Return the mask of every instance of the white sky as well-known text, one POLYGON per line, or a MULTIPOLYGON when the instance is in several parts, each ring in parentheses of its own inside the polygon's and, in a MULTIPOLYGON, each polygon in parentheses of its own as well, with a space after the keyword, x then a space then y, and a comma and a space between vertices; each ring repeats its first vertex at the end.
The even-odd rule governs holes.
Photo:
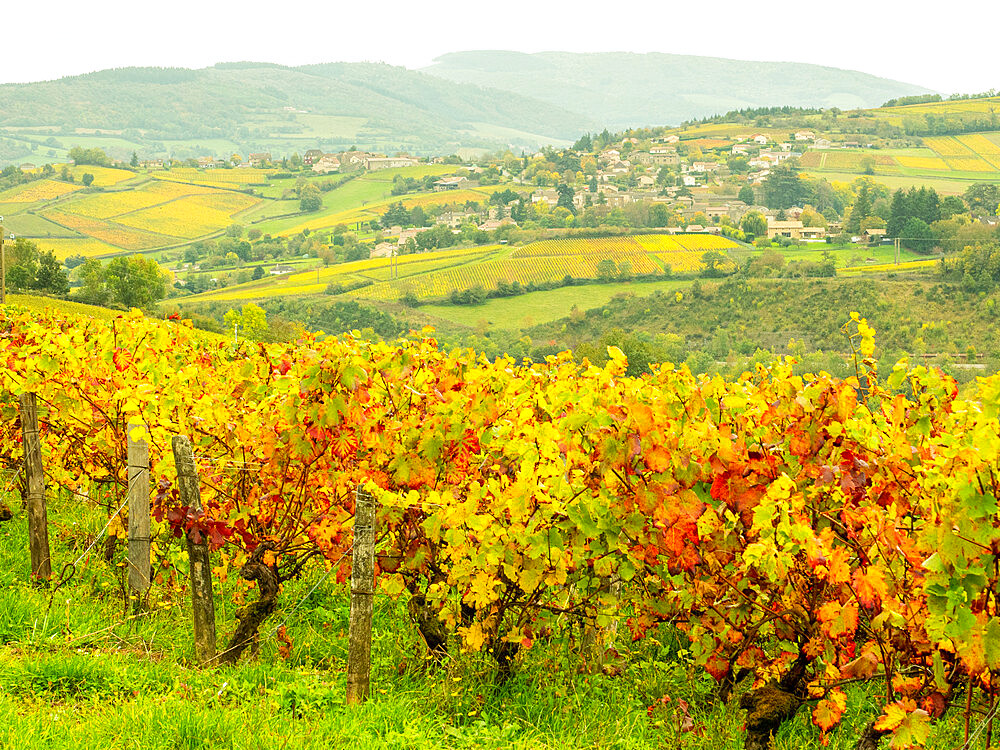
POLYGON ((806 62, 857 70, 920 85, 948 94, 1000 89, 1000 64, 996 63, 998 6, 995 0, 957 0, 950 3, 890 0, 842 0, 838 2, 743 1, 639 0, 623 3, 582 0, 406 0, 239 0, 3 0, 0 5, 0 83, 42 80, 107 68, 140 65, 202 67, 223 61, 250 60, 289 64, 344 61, 381 61, 418 69, 445 52, 477 49, 658 52, 706 55, 738 59, 806 62))

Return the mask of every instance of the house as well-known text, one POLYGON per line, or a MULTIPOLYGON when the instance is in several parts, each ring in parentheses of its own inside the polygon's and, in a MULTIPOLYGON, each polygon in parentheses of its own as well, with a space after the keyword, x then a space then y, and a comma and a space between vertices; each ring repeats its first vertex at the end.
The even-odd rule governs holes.
POLYGON ((824 138, 818 138, 813 141, 813 147, 816 149, 829 149, 833 147, 833 142, 828 139, 824 138))
POLYGON ((214 169, 218 164, 217 160, 213 157, 209 156, 205 156, 201 157, 198 157, 197 162, 199 168, 206 169, 214 169))
POLYGON ((312 166, 324 156, 324 152, 320 149, 308 149, 303 156, 303 163, 308 166, 312 166))
POLYGON ((279 263, 274 266, 269 272, 270 275, 280 275, 292 273, 295 270, 293 266, 285 265, 279 263))
POLYGON ((676 150, 671 148, 654 148, 650 150, 651 161, 653 165, 662 166, 677 166, 680 162, 680 158, 676 150))
POLYGON ((32 163, 25 163, 20 165, 19 170, 26 173, 32 172, 37 169, 36 165, 32 163))
POLYGON ((878 244, 886 233, 886 228, 870 228, 861 233, 861 238, 870 244, 878 244))
POLYGON ((696 186, 697 183, 695 177, 692 175, 683 175, 682 177, 683 185, 686 187, 691 187, 696 186))
POLYGON ((692 171, 699 173, 714 172, 719 170, 721 166, 718 162, 693 162, 692 167, 692 171))
POLYGON ((801 221, 797 220, 778 221, 768 216, 767 221, 767 235, 770 240, 777 236, 782 236, 793 239, 816 241, 824 239, 826 235, 826 227, 804 227, 801 221))
POLYGON ((679 136, 671 134, 663 138, 663 143, 670 144, 674 144, 678 143, 680 139, 679 136))
POLYGON ((253 153, 249 154, 248 159, 251 166, 256 167, 260 167, 270 163, 272 161, 270 152, 264 152, 260 153, 253 153))
POLYGON ((637 151, 639 152, 634 152, 630 155, 630 159, 633 163, 645 166, 651 166, 653 163, 653 157, 651 152, 645 152, 637 151))
POLYGON ((484 222, 478 226, 478 229, 482 231, 494 231, 504 226, 508 225, 517 226, 517 223, 513 220, 509 218, 503 218, 505 219, 497 220, 491 219, 484 222))
POLYGON ((371 171, 416 166, 419 162, 415 159, 408 157, 370 157, 364 160, 365 169, 371 171))
POLYGON ((345 172, 353 172, 364 168, 366 159, 371 155, 363 151, 347 151, 339 154, 340 166, 340 171, 345 172))
POLYGON ((762 134, 754 134, 751 138, 754 142, 760 145, 766 145, 768 142, 768 137, 762 134))
POLYGON ((140 162, 140 166, 147 169, 154 170, 159 170, 163 169, 164 165, 163 159, 149 159, 140 162))
POLYGON ((793 137, 795 141, 811 141, 815 140, 815 134, 811 131, 805 130, 796 132, 793 137))
POLYGON ((377 244, 372 250, 370 254, 370 258, 387 258, 392 256, 395 252, 398 246, 394 243, 384 241, 377 244))
POLYGON ((735 156, 744 156, 748 155, 749 151, 749 146, 741 143, 737 143, 732 146, 731 150, 731 154, 735 156))
POLYGON ((656 182, 655 178, 647 175, 643 175, 638 178, 638 183, 639 187, 644 188, 652 188, 655 186, 656 182))
POLYGON ((446 211, 439 215, 436 220, 436 224, 442 224, 454 229, 460 228, 465 223, 469 220, 477 216, 477 215, 471 212, 463 211, 446 211))
POLYGON ((464 183, 468 182, 467 178, 462 176, 456 177, 448 177, 437 180, 434 184, 434 190, 438 191, 455 190, 460 188, 464 183))
POLYGON ((599 161, 609 162, 620 162, 621 152, 615 149, 607 149, 601 152, 598 157, 599 161))
POLYGON ((312 171, 318 174, 328 174, 334 172, 340 172, 341 164, 339 157, 335 154, 322 154, 312 166, 312 171))
POLYGON ((558 203, 559 194, 555 189, 542 189, 534 192, 531 197, 532 204, 544 202, 552 206, 556 206, 558 203))

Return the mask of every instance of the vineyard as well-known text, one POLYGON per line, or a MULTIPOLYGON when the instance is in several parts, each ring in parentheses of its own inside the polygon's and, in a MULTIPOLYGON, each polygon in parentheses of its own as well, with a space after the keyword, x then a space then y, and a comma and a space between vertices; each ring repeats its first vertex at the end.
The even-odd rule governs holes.
POLYGON ((41 214, 47 219, 59 225, 88 236, 96 240, 127 250, 144 250, 159 247, 171 241, 172 238, 147 232, 131 227, 127 227, 112 221, 96 219, 80 216, 60 210, 50 210, 41 214))
POLYGON ((211 194, 183 196, 167 202, 116 217, 119 223, 141 230, 188 239, 192 239, 221 230, 232 223, 237 215, 257 205, 260 200, 252 196, 226 191, 216 191, 211 194))
POLYGON ((31 182, 0 192, 0 203, 30 203, 58 198, 62 196, 80 189, 80 186, 53 180, 40 180, 31 182))
MULTIPOLYGON (((717 683, 711 702, 745 712, 746 748, 765 748, 783 726, 806 716, 814 727, 800 746, 877 747, 882 737, 894 748, 925 746, 956 713, 989 746, 1000 665, 1000 508, 1000 378, 983 379, 965 401, 947 376, 902 362, 886 374, 876 372, 874 330, 855 314, 845 328, 858 375, 842 381, 821 373, 797 377, 788 361, 728 381, 663 367, 641 378, 627 377, 625 357, 612 346, 606 367, 575 363, 567 353, 533 364, 481 358, 469 350, 442 351, 430 336, 392 342, 310 338, 288 345, 237 347, 197 335, 184 324, 146 321, 136 314, 105 322, 7 309, 0 316, 0 407, 0 459, 31 508, 31 568, 35 584, 66 585, 68 572, 51 566, 46 528, 61 529, 59 518, 44 515, 45 483, 109 520, 102 533, 125 538, 127 494, 135 499, 131 445, 147 445, 150 486, 130 512, 152 509, 153 527, 130 541, 153 543, 153 575, 131 602, 164 622, 178 619, 177 597, 194 597, 195 653, 205 672, 246 659, 290 584, 317 567, 347 595, 346 580, 364 574, 352 564, 363 538, 375 537, 373 600, 400 603, 393 639, 420 637, 428 665, 483 655, 502 686, 534 659, 560 651, 603 654, 624 681, 630 658, 647 644, 676 638, 685 645, 679 656, 717 683), (215 584, 221 611, 238 612, 228 644, 214 651, 215 613, 199 609, 198 589, 215 584), (185 556, 165 553, 173 537, 186 538, 193 569, 185 556), (376 504, 372 522, 358 517, 367 496, 376 504), (197 624, 214 628, 209 652, 197 624), (230 575, 239 586, 219 586, 230 575)), ((44 649, 86 660, 67 624, 25 611, 20 638, 46 637, 44 649)), ((58 598, 84 610, 100 581, 89 579, 58 598)), ((502 690, 473 702, 469 717, 499 711, 502 690)), ((660 737, 669 747, 699 740, 690 725, 660 737)), ((432 666, 399 664, 395 671, 430 680, 432 666)), ((282 625, 276 632, 286 659, 296 646, 282 625)), ((342 633, 331 632, 322 642, 343 652, 342 633)), ((671 702, 666 695, 649 706, 650 721, 671 702)), ((141 662, 144 649, 122 650, 124 661, 141 662)))
POLYGON ((258 169, 254 168, 201 170, 193 168, 174 168, 167 171, 153 172, 153 177, 159 180, 189 183, 207 186, 236 187, 267 184, 269 174, 273 174, 277 170, 258 169))
POLYGON ((441 299, 454 292, 481 287, 489 291, 499 284, 516 282, 522 286, 557 283, 566 278, 596 280, 610 272, 599 265, 604 261, 612 261, 615 265, 612 277, 629 278, 634 275, 657 275, 663 273, 663 265, 680 274, 704 270, 702 256, 712 249, 721 253, 720 269, 731 270, 736 264, 726 253, 739 247, 734 241, 712 235, 637 235, 633 237, 583 238, 538 241, 512 250, 508 256, 427 273, 400 280, 388 281, 349 292, 352 296, 381 300, 396 300, 409 293, 421 300, 441 299))

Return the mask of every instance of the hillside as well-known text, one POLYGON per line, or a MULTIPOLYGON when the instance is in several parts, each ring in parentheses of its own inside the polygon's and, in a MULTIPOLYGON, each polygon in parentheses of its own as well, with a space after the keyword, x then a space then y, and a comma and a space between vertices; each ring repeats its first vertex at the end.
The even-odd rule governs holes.
POLYGON ((474 51, 445 54, 423 71, 449 80, 506 90, 573 111, 584 112, 610 128, 676 123, 736 109, 765 106, 832 107, 847 109, 877 106, 893 97, 927 92, 921 87, 854 71, 797 63, 753 62, 708 57, 664 54, 547 52, 534 54, 499 51, 474 51))
POLYGON ((46 82, 0 86, 0 164, 23 160, 46 161, 73 145, 100 145, 115 157, 128 158, 133 150, 144 156, 182 156, 270 150, 283 155, 319 146, 329 151, 354 145, 391 152, 404 150, 419 154, 448 153, 465 148, 530 147, 571 139, 596 121, 516 94, 451 83, 437 77, 383 64, 339 63, 291 68, 265 63, 231 63, 198 70, 138 68, 108 70, 46 82))

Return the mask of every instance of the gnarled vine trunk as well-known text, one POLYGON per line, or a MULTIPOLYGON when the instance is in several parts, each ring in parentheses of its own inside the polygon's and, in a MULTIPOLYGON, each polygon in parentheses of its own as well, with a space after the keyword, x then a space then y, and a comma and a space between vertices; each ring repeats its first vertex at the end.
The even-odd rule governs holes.
POLYGON ((266 552, 271 551, 271 547, 267 545, 260 545, 240 571, 241 578, 258 583, 259 599, 239 609, 236 614, 238 625, 228 645, 219 658, 220 664, 234 664, 246 648, 257 641, 259 629, 275 609, 280 580, 275 568, 264 563, 262 558, 266 552))

